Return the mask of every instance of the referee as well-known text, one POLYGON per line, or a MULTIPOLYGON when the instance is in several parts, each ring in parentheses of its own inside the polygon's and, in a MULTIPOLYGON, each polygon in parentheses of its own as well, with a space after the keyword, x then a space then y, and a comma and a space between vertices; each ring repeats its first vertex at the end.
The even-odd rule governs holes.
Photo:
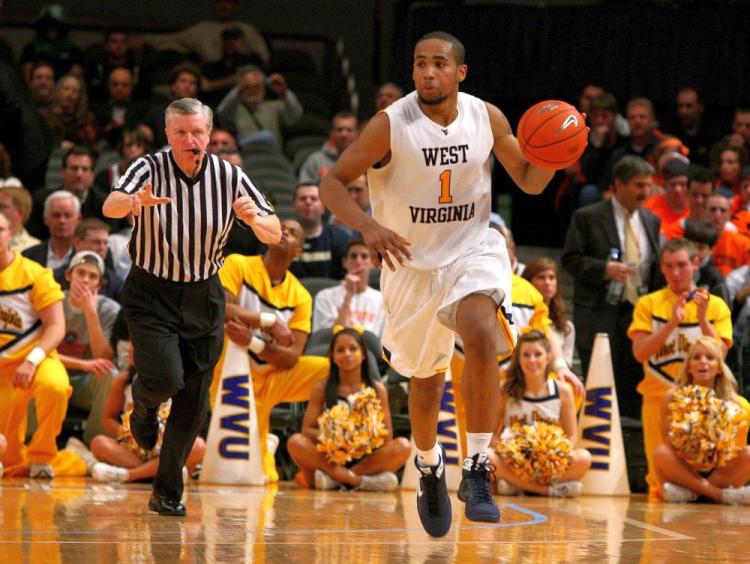
POLYGON ((208 394, 214 367, 223 349, 225 297, 217 273, 223 262, 223 251, 233 222, 239 220, 254 231, 262 242, 275 245, 281 238, 280 223, 271 206, 240 168, 206 152, 213 119, 212 109, 195 99, 183 98, 171 103, 165 110, 166 134, 171 149, 137 159, 120 179, 103 205, 104 216, 120 219, 132 212, 135 222, 129 246, 133 265, 122 290, 121 299, 135 355, 136 378, 132 387, 134 407, 130 420, 132 433, 140 446, 148 450, 156 445, 158 432, 157 411, 161 403, 172 397, 171 413, 166 424, 158 469, 148 507, 162 515, 184 516, 182 468, 208 412, 208 394))

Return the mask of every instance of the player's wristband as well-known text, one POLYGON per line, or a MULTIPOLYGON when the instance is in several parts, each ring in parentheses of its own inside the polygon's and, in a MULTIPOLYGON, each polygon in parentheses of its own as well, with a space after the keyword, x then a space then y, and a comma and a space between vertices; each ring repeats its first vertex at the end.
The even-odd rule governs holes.
POLYGON ((269 328, 273 326, 276 321, 276 317, 273 313, 264 313, 260 313, 260 328, 269 328))
POLYGON ((27 356, 25 360, 29 362, 36 367, 40 364, 43 359, 47 356, 46 352, 40 347, 36 345, 27 356))
POLYGON ((567 363, 564 358, 558 358, 553 362, 552 366, 556 371, 563 368, 567 369, 569 368, 567 363))
POLYGON ((253 336, 250 342, 247 347, 249 351, 256 355, 261 354, 264 350, 266 346, 266 342, 258 337, 253 336))

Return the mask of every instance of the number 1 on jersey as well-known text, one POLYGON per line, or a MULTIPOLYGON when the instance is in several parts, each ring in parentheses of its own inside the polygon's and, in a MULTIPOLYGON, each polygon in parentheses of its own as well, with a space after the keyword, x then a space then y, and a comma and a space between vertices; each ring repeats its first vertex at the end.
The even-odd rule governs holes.
POLYGON ((453 199, 451 193, 451 171, 452 170, 448 169, 441 172, 439 176, 440 182, 440 196, 438 200, 439 204, 449 204, 453 202, 453 199))

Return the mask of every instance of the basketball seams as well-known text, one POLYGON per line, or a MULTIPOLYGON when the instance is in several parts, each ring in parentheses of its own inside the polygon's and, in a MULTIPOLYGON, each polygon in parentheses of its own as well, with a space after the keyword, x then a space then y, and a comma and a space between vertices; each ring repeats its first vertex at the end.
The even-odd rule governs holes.
MULTIPOLYGON (((570 111, 571 107, 564 107, 554 113, 549 114, 547 118, 536 127, 524 140, 526 145, 530 145, 530 142, 533 138, 536 133, 547 123, 552 119, 558 116, 563 113, 570 111)), ((524 134, 520 130, 519 133, 524 134)))
POLYGON ((562 137, 558 139, 554 142, 541 145, 535 145, 528 143, 527 144, 528 149, 543 148, 548 147, 574 138, 582 133, 585 133, 586 131, 585 127, 577 130, 574 130, 572 134, 566 137, 562 137))

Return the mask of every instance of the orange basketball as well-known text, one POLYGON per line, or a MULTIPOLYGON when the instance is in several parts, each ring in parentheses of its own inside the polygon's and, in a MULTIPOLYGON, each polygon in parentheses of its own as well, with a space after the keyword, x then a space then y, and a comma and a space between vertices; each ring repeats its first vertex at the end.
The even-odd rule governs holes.
POLYGON ((571 104, 557 100, 547 100, 535 104, 524 113, 519 123, 517 136, 522 153, 531 163, 541 168, 556 170, 564 168, 574 163, 579 159, 587 144, 588 134, 584 118, 571 104))

